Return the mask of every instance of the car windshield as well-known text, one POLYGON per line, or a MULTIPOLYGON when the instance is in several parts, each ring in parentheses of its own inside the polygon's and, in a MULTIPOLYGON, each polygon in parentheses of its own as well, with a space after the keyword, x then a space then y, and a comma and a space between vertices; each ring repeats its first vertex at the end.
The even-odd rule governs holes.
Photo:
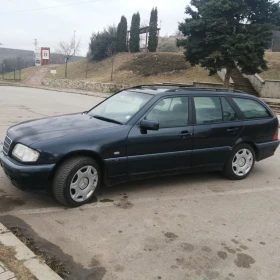
POLYGON ((98 105, 87 113, 93 117, 107 121, 115 122, 116 123, 125 124, 144 106, 153 96, 149 94, 142 93, 129 91, 123 91, 117 94, 116 94, 99 105, 98 105))

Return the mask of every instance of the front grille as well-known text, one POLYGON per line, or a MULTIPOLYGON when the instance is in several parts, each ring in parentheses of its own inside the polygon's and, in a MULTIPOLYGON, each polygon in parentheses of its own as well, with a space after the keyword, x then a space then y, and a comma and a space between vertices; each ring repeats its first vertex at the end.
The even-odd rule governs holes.
POLYGON ((12 140, 7 134, 4 141, 3 150, 4 154, 7 155, 8 155, 10 148, 10 147, 12 143, 12 140))

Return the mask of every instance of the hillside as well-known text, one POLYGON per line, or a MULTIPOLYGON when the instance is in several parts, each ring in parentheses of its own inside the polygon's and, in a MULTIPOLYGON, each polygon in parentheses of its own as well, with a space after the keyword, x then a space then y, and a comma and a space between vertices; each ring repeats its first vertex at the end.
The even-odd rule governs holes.
POLYGON ((272 80, 280 80, 280 52, 266 52, 265 59, 266 60, 268 61, 268 70, 261 73, 260 75, 263 79, 272 80))
MULTIPOLYGON (((209 77, 208 72, 204 69, 200 67, 192 67, 185 61, 183 53, 139 53, 135 54, 127 53, 122 53, 115 56, 114 69, 114 75, 112 83, 120 84, 133 85, 158 82, 191 83, 194 81, 218 83, 221 83, 221 79, 217 75, 209 77)), ((99 62, 90 62, 88 66, 89 72, 88 70, 87 80, 98 82, 110 82, 111 66, 110 58, 99 62)), ((83 60, 68 64, 68 79, 86 79, 87 60, 83 60)), ((64 67, 63 65, 53 68, 57 70, 56 78, 64 78, 64 67)), ((52 77, 50 73, 47 77, 52 77)))

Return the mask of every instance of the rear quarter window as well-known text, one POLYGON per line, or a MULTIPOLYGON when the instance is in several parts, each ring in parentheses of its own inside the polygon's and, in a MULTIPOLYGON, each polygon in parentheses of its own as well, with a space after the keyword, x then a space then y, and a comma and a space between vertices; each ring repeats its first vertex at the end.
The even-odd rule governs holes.
POLYGON ((239 108, 243 113, 246 119, 251 119, 266 118, 271 117, 271 115, 267 109, 262 105, 256 101, 250 99, 242 98, 233 98, 233 99, 239 108))

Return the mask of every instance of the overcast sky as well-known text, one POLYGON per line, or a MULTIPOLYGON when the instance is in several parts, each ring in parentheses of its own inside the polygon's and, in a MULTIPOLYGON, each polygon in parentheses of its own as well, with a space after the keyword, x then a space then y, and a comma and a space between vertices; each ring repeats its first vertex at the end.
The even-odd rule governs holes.
POLYGON ((81 40, 81 49, 80 54, 83 55, 87 54, 89 39, 92 33, 101 30, 109 24, 118 24, 121 16, 124 15, 127 17, 129 26, 134 12, 140 12, 142 22, 149 22, 150 12, 153 6, 157 6, 159 11, 159 21, 162 20, 162 30, 161 35, 169 34, 170 35, 174 33, 178 26, 178 22, 184 20, 184 16, 185 7, 189 4, 190 0, 94 0, 92 1, 86 0, 0 0, 0 41, 3 45, 2 47, 22 49, 30 50, 34 50, 34 38, 38 38, 38 47, 50 47, 53 52, 60 41, 69 41, 76 29, 76 38, 81 40), (55 6, 61 6, 63 5, 70 5, 65 7, 49 8, 55 6), (33 11, 23 11, 33 9, 33 11), (70 4, 81 3, 74 5, 70 4))

